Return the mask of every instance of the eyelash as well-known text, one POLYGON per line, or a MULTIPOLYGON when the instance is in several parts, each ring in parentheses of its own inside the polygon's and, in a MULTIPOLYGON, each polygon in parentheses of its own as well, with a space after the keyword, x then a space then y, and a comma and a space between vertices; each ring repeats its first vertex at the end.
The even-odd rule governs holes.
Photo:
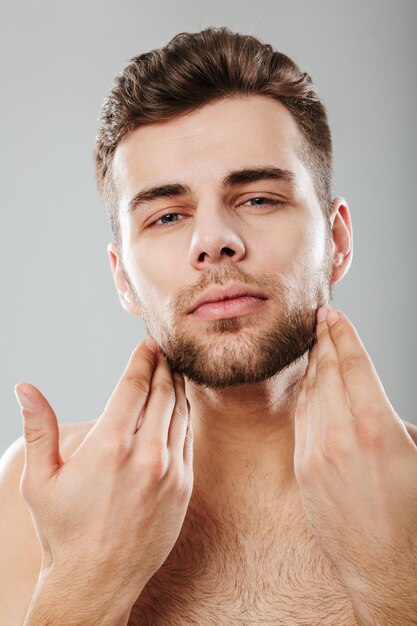
MULTIPOLYGON (((268 202, 258 205, 253 206, 265 206, 269 204, 276 206, 281 206, 285 203, 280 200, 261 196, 257 196, 247 200, 243 205, 250 201, 262 199, 263 200, 267 200, 268 202)), ((149 225, 150 227, 157 226, 155 227, 162 226, 167 226, 171 225, 175 223, 180 220, 175 220, 171 222, 158 224, 160 220, 169 216, 178 215, 182 215, 179 213, 171 212, 163 215, 149 225)))

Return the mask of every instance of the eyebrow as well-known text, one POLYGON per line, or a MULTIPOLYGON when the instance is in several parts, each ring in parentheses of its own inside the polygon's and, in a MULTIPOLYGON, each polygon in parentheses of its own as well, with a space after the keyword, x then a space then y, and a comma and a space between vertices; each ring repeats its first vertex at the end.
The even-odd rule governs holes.
MULTIPOLYGON (((262 166, 264 167, 248 168, 231 171, 222 180, 222 187, 227 188, 231 188, 245 183, 249 183, 267 180, 284 181, 295 187, 296 179, 295 174, 289 170, 279 168, 272 166, 262 166)), ((136 193, 128 203, 127 212, 131 213, 141 204, 161 198, 169 198, 192 194, 191 187, 180 183, 168 182, 166 183, 148 187, 136 193)))

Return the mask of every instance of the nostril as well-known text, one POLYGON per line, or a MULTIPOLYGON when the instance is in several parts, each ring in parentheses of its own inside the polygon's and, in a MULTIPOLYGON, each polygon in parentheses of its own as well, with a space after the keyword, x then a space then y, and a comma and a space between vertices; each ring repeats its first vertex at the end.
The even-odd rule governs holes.
MULTIPOLYGON (((228 247, 223 247, 221 250, 221 256, 224 252, 228 257, 233 257, 236 253, 236 251, 228 247)), ((206 252, 201 252, 198 258, 199 263, 204 262, 206 257, 210 258, 210 255, 206 252)))

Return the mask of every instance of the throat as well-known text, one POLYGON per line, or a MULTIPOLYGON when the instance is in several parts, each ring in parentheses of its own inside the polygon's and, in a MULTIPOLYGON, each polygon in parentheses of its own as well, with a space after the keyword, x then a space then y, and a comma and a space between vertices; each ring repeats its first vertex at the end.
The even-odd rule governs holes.
POLYGON ((193 491, 189 505, 190 516, 201 517, 201 520, 212 520, 215 527, 233 529, 233 536, 261 536, 264 531, 270 533, 275 529, 280 534, 290 521, 294 523, 296 518, 304 518, 303 510, 298 485, 295 479, 284 482, 276 480, 276 476, 269 474, 256 474, 248 472, 245 476, 236 476, 225 485, 218 481, 214 481, 201 483, 197 478, 194 483, 193 491))
POLYGON ((229 446, 225 448, 217 447, 210 452, 209 447, 196 446, 194 457, 194 486, 193 493, 194 497, 215 509, 237 511, 237 515, 245 515, 249 507, 253 511, 258 508, 260 512, 270 509, 273 511, 280 508, 284 502, 291 501, 298 492, 298 486, 294 471, 294 452, 291 440, 276 446, 273 441, 265 445, 253 445, 251 449, 241 449, 237 443, 235 448, 229 446))

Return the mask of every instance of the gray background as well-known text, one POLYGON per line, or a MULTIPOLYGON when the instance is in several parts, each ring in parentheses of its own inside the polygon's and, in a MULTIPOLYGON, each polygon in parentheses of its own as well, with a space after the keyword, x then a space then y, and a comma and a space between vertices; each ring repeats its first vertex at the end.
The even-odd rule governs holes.
POLYGON ((152 2, 95 0, 66 3, 49 1, 3 3, 0 19, 1 65, 1 289, 0 454, 22 432, 22 422, 12 388, 18 381, 28 381, 39 387, 53 406, 61 423, 98 418, 133 348, 145 333, 142 322, 122 311, 114 288, 106 253, 110 233, 95 186, 91 154, 100 105, 113 80, 132 55, 163 45, 176 33, 223 25, 257 36, 293 57, 314 79, 328 108, 335 150, 334 195, 345 195, 350 207, 354 233, 353 267, 335 290, 335 306, 344 310, 356 327, 376 367, 391 402, 401 418, 416 423, 415 333, 416 283, 414 275, 416 219, 415 194, 417 84, 416 73, 416 1, 245 1, 240 0, 152 2))

